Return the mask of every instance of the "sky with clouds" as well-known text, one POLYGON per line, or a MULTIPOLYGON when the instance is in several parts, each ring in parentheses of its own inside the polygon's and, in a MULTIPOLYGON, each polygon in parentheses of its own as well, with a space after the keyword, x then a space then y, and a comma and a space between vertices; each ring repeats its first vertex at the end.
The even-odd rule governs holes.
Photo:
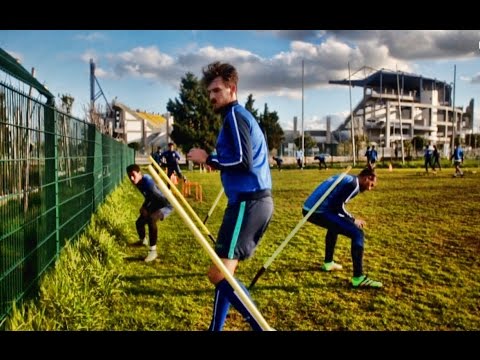
MULTIPOLYGON (((70 93, 75 99, 73 113, 84 119, 84 109, 90 102, 89 62, 92 58, 96 65, 96 75, 106 97, 110 102, 114 98, 132 108, 155 113, 165 113, 168 100, 178 97, 181 78, 189 71, 200 78, 202 67, 216 60, 231 62, 239 71, 239 102, 244 104, 249 94, 254 95, 255 107, 262 111, 266 102, 270 111, 277 111, 283 129, 293 129, 293 117, 297 116, 301 125, 302 115, 305 129, 325 129, 325 117, 331 116, 336 127, 350 111, 349 87, 328 84, 329 80, 349 79, 349 65, 353 79, 360 79, 369 74, 364 68, 398 70, 450 83, 454 81, 454 65, 456 69, 455 105, 466 107, 472 97, 475 102, 475 128, 480 127, 480 30, 242 30, 0 30, 0 47, 18 59, 28 71, 35 67, 37 79, 55 95, 70 93), (304 64, 302 107, 302 60, 304 64)), ((352 91, 352 107, 361 100, 362 88, 354 87, 352 91)))

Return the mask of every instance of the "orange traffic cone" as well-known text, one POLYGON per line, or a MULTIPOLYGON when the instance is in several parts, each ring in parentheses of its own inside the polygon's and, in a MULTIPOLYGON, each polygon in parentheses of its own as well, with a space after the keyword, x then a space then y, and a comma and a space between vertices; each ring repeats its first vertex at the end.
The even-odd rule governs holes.
POLYGON ((175 173, 172 173, 171 177, 170 178, 170 179, 174 185, 177 185, 178 183, 178 179, 175 173))
POLYGON ((393 168, 392 163, 389 163, 389 172, 392 172, 393 170, 393 168))

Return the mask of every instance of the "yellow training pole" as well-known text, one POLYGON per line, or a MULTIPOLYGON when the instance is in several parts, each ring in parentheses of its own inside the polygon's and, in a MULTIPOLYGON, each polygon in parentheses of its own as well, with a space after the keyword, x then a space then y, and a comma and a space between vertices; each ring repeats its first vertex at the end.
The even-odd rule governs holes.
POLYGON ((246 307, 250 313, 257 321, 263 330, 270 331, 274 331, 268 324, 251 300, 237 282, 207 241, 177 200, 163 182, 150 163, 148 170, 162 192, 167 198, 170 203, 193 233, 200 244, 205 250, 213 262, 222 273, 246 307))
POLYGON ((291 239, 305 223, 311 215, 325 199, 330 193, 340 182, 347 174, 351 170, 352 166, 348 166, 345 172, 342 173, 336 180, 326 191, 314 205, 309 211, 300 221, 287 237, 280 245, 270 258, 266 261, 264 265, 259 270, 250 284, 249 289, 252 288, 260 277, 266 270, 291 239))
POLYGON ((216 241, 214 237, 189 204, 186 200, 182 194, 172 182, 164 171, 153 158, 149 155, 149 159, 152 165, 153 164, 165 181, 169 184, 171 188, 178 198, 179 198, 195 220, 196 220, 202 229, 215 244, 216 241))
POLYGON ((218 203, 220 199, 224 192, 224 188, 222 187, 213 204, 212 205, 212 206, 208 212, 203 222, 203 224, 206 224, 207 221, 209 217, 210 217, 218 203))

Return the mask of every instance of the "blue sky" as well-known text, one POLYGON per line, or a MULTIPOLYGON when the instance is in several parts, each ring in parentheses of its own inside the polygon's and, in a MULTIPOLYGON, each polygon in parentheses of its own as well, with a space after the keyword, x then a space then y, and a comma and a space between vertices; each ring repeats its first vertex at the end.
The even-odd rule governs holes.
MULTIPOLYGON (((349 112, 349 88, 341 85, 329 85, 328 81, 348 78, 348 62, 353 73, 365 66, 375 69, 396 69, 452 83, 456 64, 456 82, 455 105, 466 107, 472 97, 475 101, 475 125, 477 132, 480 125, 480 30, 394 30, 260 30, 56 30, 0 30, 0 47, 16 57, 27 70, 36 69, 36 77, 55 95, 69 93, 75 98, 73 113, 84 119, 84 109, 89 103, 89 60, 93 57, 97 70, 96 74, 108 101, 114 98, 132 108, 164 114, 168 100, 178 97, 180 78, 190 71, 200 78, 202 67, 215 60, 231 62, 240 71, 239 100, 243 105, 249 93, 253 94, 256 108, 262 111, 266 102, 270 111, 278 111, 281 126, 285 129, 293 129, 293 117, 297 116, 300 124, 302 117, 302 59, 305 63, 304 84, 304 129, 324 129, 326 116, 332 116, 335 127, 349 112)), ((352 88, 352 105, 356 106, 362 95, 362 88, 352 88)), ((360 70, 351 79, 363 78, 364 72, 360 70)))

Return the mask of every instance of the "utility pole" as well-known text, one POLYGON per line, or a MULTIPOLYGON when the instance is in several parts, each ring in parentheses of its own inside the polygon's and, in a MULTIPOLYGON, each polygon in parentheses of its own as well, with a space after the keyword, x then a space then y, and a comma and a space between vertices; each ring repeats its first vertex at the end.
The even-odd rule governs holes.
POLYGON ((95 65, 92 58, 91 60, 90 58, 90 111, 93 111, 95 104, 95 98, 96 100, 95 93, 95 65))
POLYGON ((304 61, 302 58, 302 133, 301 131, 302 137, 302 160, 301 158, 302 164, 302 169, 303 169, 305 161, 305 152, 304 133, 304 61))
MULTIPOLYGON (((400 126, 401 148, 402 158, 402 164, 406 163, 405 162, 404 155, 404 141, 403 137, 402 118, 401 111, 400 94, 399 75, 398 70, 398 66, 396 67, 397 75, 397 89, 398 97, 397 95, 398 103, 398 107, 400 126)), ((402 97, 403 95, 403 84, 402 86, 402 97)))
POLYGON ((455 86, 456 80, 456 65, 454 65, 454 77, 452 93, 453 91, 452 103, 452 132, 451 147, 450 154, 453 151, 455 143, 455 131, 457 119, 456 120, 455 105, 455 92, 456 84, 455 86))
POLYGON ((93 122, 102 133, 104 132, 101 125, 101 115, 96 113, 95 105, 95 101, 101 96, 104 98, 106 105, 110 111, 110 113, 113 113, 113 110, 110 105, 95 75, 95 64, 91 58, 90 60, 90 110, 91 122, 93 122), (95 82, 99 89, 98 93, 95 92, 95 82))
POLYGON ((351 85, 351 84, 350 63, 348 62, 349 82, 349 90, 350 106, 351 126, 352 149, 353 157, 353 166, 357 165, 356 164, 356 156, 355 143, 354 126, 354 122, 352 106, 351 85))

